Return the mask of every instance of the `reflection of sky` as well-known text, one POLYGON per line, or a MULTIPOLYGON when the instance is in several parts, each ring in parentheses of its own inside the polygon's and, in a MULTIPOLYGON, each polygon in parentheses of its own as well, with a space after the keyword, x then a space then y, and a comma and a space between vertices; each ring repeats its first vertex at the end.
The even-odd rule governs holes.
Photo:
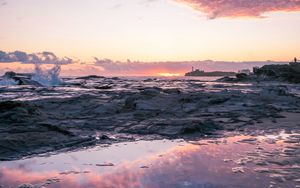
MULTIPOLYGON (((29 182, 35 184, 45 182, 47 179, 56 177, 60 179, 60 183, 54 183, 49 187, 61 187, 58 185, 63 185, 63 187, 155 187, 197 187, 201 186, 212 187, 239 187, 242 185, 245 187, 267 187, 270 180, 263 174, 254 174, 250 166, 245 166, 245 173, 233 174, 231 169, 237 166, 233 163, 225 163, 223 159, 234 159, 240 157, 239 155, 255 149, 256 145, 236 142, 238 140, 244 139, 249 137, 235 137, 226 141, 228 142, 209 143, 206 145, 190 144, 179 141, 141 141, 137 142, 113 145, 112 147, 104 148, 98 147, 84 151, 73 152, 65 154, 61 154, 43 158, 38 157, 22 161, 2 163, 0 181, 3 185, 10 184, 20 184, 25 182, 29 182), (109 167, 104 167, 96 166, 96 164, 104 164, 112 162, 115 166, 109 167), (66 172, 66 174, 59 174, 62 172, 66 172), (260 181, 256 180, 260 177, 260 181)), ((266 148, 275 146, 268 145, 266 148)))

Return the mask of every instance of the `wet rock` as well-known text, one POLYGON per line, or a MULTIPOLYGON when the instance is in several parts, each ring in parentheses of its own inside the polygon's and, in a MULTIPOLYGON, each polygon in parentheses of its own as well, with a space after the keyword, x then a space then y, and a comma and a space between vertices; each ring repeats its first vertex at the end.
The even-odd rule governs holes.
POLYGON ((151 82, 156 80, 158 79, 153 78, 155 79, 149 78, 142 81, 145 82, 151 82))
POLYGON ((220 130, 221 128, 220 126, 215 124, 216 123, 209 121, 205 121, 207 122, 199 122, 186 125, 180 130, 180 134, 192 134, 196 133, 207 134, 205 135, 210 134, 214 131, 216 130, 220 130))
POLYGON ((131 95, 133 96, 128 96, 125 100, 124 108, 133 110, 136 109, 136 101, 140 98, 136 95, 131 95))
POLYGON ((226 118, 219 118, 213 119, 217 122, 222 123, 231 123, 232 122, 232 118, 228 118, 224 117, 226 118))
POLYGON ((243 167, 234 167, 233 169, 232 167, 232 172, 235 173, 244 173, 245 172, 243 167))
POLYGON ((19 184, 18 188, 35 188, 35 186, 31 184, 27 183, 25 183, 20 185, 19 184))
POLYGON ((68 136, 75 136, 72 132, 62 128, 63 127, 61 127, 54 125, 43 123, 38 125, 48 128, 50 131, 54 131, 68 136))
POLYGON ((155 96, 159 94, 162 90, 161 88, 154 87, 152 88, 144 88, 141 92, 141 94, 149 96, 155 96))
POLYGON ((199 126, 195 125, 189 125, 191 126, 187 126, 181 129, 180 134, 191 134, 195 133, 200 132, 200 130, 199 126))
POLYGON ((247 81, 251 82, 272 81, 282 81, 296 83, 300 83, 300 63, 291 63, 289 64, 282 64, 264 65, 263 67, 259 68, 255 68, 251 74, 240 73, 236 74, 236 78, 224 77, 216 81, 223 82, 242 82, 247 81))
POLYGON ((8 79, 13 79, 17 74, 15 72, 11 71, 7 72, 2 76, 8 79))
POLYGON ((231 77, 230 77, 227 76, 223 77, 219 79, 218 79, 215 81, 222 82, 231 82, 236 81, 236 79, 231 77))
POLYGON ((255 168, 254 171, 261 173, 268 173, 272 171, 268 168, 255 168))
POLYGON ((238 142, 245 143, 250 143, 251 144, 257 142, 257 138, 246 138, 248 139, 243 139, 238 141, 238 142))
POLYGON ((278 80, 282 80, 296 83, 300 83, 300 74, 299 76, 300 70, 300 63, 289 63, 291 64, 277 65, 266 65, 261 68, 257 69, 255 72, 256 75, 265 75, 274 79, 278 80))
POLYGON ((207 103, 214 105, 220 104, 224 103, 230 99, 231 98, 225 97, 223 98, 217 98, 209 100, 209 102, 207 103))
POLYGON ((13 101, 2 101, 4 102, 0 102, 0 111, 1 113, 12 110, 16 108, 25 107, 24 103, 23 102, 13 101))
POLYGON ((110 137, 106 135, 102 135, 100 138, 101 140, 105 140, 110 139, 110 137))
POLYGON ((151 101, 140 100, 136 102, 136 109, 139 110, 153 111, 157 110, 158 112, 160 109, 160 105, 156 103, 154 103, 151 101))
POLYGON ((269 164, 265 161, 256 161, 255 164, 259 166, 265 166, 269 164))
MULTIPOLYGON (((45 152, 69 147, 74 148, 86 145, 92 145, 99 142, 107 142, 118 141, 118 139, 108 140, 95 139, 95 132, 111 132, 125 134, 129 136, 156 136, 170 138, 182 138, 189 139, 209 135, 214 135, 217 131, 222 129, 256 134, 261 130, 271 132, 278 129, 295 130, 298 125, 299 114, 294 111, 300 108, 300 101, 298 97, 285 93, 275 85, 258 85, 254 84, 232 85, 224 90, 223 83, 214 87, 198 88, 189 85, 190 81, 181 81, 184 87, 177 89, 178 83, 174 84, 163 80, 152 80, 153 83, 142 83, 138 81, 120 79, 118 80, 106 79, 93 81, 79 80, 91 83, 96 82, 82 91, 74 92, 72 84, 68 84, 59 88, 42 88, 34 89, 25 87, 5 89, 0 88, 1 97, 4 91, 8 95, 14 95, 20 92, 33 95, 32 100, 22 101, 23 97, 17 97, 12 100, 0 99, 5 101, 0 102, 0 147, 5 149, 0 150, 0 159, 10 159, 34 153, 45 152), (116 90, 98 91, 93 88, 97 86, 113 85, 116 90), (166 87, 166 84, 173 89, 160 89, 166 87), (151 86, 146 88, 144 84, 151 86), (283 115, 287 117, 282 119, 283 115), (288 116, 291 112, 292 116, 288 116)), ((297 148, 280 153, 284 155, 294 155, 299 154, 297 148)), ((283 142, 299 143, 299 139, 295 137, 283 142)), ((259 144, 254 139, 246 143, 259 144)), ((75 83, 73 78, 69 83, 75 83)), ((253 160, 254 164, 259 160, 253 160)), ((295 88, 292 85, 288 87, 295 88)))
POLYGON ((16 77, 15 79, 18 83, 20 85, 30 85, 38 87, 43 87, 43 85, 36 81, 29 79, 20 77, 16 77))
POLYGON ((182 105, 182 109, 185 113, 189 113, 197 111, 199 108, 197 104, 191 103, 186 103, 188 104, 184 104, 182 105))
POLYGON ((236 74, 236 76, 237 80, 241 81, 249 79, 248 78, 248 74, 243 73, 240 73, 236 74))
POLYGON ((276 159, 272 160, 272 159, 268 161, 269 163, 276 164, 282 166, 289 165, 290 164, 289 160, 281 159, 276 159))
POLYGON ((109 79, 113 80, 120 80, 120 78, 118 77, 113 77, 109 79))
POLYGON ((164 89, 163 92, 169 94, 180 94, 181 93, 180 89, 176 88, 171 88, 167 89, 164 89))
POLYGON ((10 79, 14 80, 19 85, 30 85, 38 87, 42 87, 43 85, 38 82, 31 79, 32 78, 32 74, 28 74, 24 73, 25 74, 20 74, 13 72, 6 72, 3 76, 3 78, 10 79))
MULTIPOLYGON (((115 103, 110 103, 112 104, 102 104, 97 107, 90 112, 92 113, 105 115, 112 114, 116 114, 120 112, 122 108, 122 107, 115 103)), ((131 106, 126 106, 129 108, 133 108, 135 106, 129 107, 131 106)), ((127 105, 129 105, 128 103, 127 105)))
POLYGON ((87 79, 85 80, 92 79, 101 79, 106 77, 95 75, 88 75, 90 76, 78 77, 75 79, 87 79))
POLYGON ((42 117, 43 117, 38 107, 29 103, 25 102, 13 101, 5 101, 1 102, 0 100, 0 125, 3 124, 9 124, 19 122, 26 122, 31 123, 36 117, 37 119, 39 114, 41 118, 42 117))
POLYGON ((223 159, 223 160, 225 163, 230 162, 233 160, 231 159, 223 159))
POLYGON ((254 160, 250 157, 243 157, 245 158, 241 158, 234 161, 234 163, 236 163, 238 165, 244 165, 253 161, 254 160))
POLYGON ((281 183, 286 181, 285 177, 283 175, 279 174, 270 174, 270 177, 276 181, 278 182, 282 182, 281 183))
POLYGON ((237 119, 238 121, 247 122, 251 121, 253 119, 246 117, 238 117, 237 119))
POLYGON ((102 86, 96 86, 95 89, 104 89, 102 90, 112 89, 113 87, 109 85, 106 85, 102 86))

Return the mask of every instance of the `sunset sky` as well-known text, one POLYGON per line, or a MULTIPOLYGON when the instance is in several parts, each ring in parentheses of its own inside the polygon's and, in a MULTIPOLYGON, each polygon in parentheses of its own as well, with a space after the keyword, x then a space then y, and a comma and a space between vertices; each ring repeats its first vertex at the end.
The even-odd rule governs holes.
POLYGON ((18 50, 28 53, 34 53, 46 51, 53 52, 59 57, 68 57, 81 62, 93 62, 95 56, 99 59, 107 58, 116 61, 127 61, 127 60, 148 62, 159 61, 180 61, 203 60, 209 59, 223 61, 262 61, 266 60, 287 61, 296 56, 300 56, 300 0, 222 0, 92 0, 0 0, 0 50, 8 53, 18 50))

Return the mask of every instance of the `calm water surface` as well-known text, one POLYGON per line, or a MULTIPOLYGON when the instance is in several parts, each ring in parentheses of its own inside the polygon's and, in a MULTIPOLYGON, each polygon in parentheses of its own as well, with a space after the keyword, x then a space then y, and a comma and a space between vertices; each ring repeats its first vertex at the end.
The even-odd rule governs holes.
POLYGON ((193 141, 188 142, 181 140, 172 140, 140 141, 134 142, 114 144, 110 146, 97 146, 93 148, 87 148, 79 151, 39 156, 27 159, 0 163, 0 184, 5 187, 8 186, 16 187, 24 183, 29 183, 33 185, 53 188, 64 187, 168 187, 207 187, 211 188, 218 187, 297 187, 299 184, 299 173, 300 166, 273 164, 269 162, 276 157, 276 151, 283 150, 291 146, 284 142, 289 138, 288 134, 280 133, 282 134, 257 137, 245 136, 234 136, 224 139, 193 141), (298 172, 293 172, 294 178, 289 179, 283 176, 280 176, 280 172, 284 173, 283 168, 287 171, 294 168, 298 168, 298 172), (266 161, 266 165, 261 164, 266 161))

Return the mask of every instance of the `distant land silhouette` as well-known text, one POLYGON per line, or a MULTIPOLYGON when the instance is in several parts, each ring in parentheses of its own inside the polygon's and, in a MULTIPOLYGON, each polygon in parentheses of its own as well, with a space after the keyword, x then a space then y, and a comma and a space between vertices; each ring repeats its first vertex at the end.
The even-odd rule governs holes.
POLYGON ((197 69, 195 70, 194 71, 192 67, 192 71, 185 74, 185 76, 213 76, 211 77, 216 76, 234 76, 237 74, 234 72, 228 72, 218 71, 206 72, 202 70, 197 69))

